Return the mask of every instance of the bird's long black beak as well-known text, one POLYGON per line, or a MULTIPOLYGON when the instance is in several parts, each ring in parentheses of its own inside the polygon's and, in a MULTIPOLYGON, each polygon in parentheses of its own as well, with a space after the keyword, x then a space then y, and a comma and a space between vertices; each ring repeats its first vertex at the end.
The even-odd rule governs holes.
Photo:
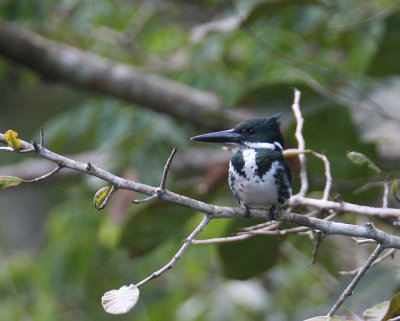
POLYGON ((227 143, 237 143, 241 141, 242 136, 238 133, 234 132, 233 129, 229 129, 231 130, 220 131, 201 135, 192 137, 191 140, 198 141, 206 142, 227 143))

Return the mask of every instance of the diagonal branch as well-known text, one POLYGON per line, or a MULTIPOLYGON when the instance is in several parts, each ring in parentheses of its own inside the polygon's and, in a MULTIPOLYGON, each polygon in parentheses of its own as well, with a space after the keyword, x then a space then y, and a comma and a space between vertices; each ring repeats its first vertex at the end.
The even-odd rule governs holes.
POLYGON ((46 78, 58 80, 80 89, 91 90, 146 107, 158 112, 166 113, 178 119, 184 120, 195 125, 213 129, 217 129, 228 123, 237 122, 241 118, 234 112, 224 109, 224 105, 220 99, 212 93, 195 89, 190 87, 154 74, 146 73, 128 65, 119 64, 99 56, 74 47, 47 39, 26 29, 17 28, 14 24, 2 21, 0 25, 0 54, 14 62, 24 65, 46 78))
MULTIPOLYGON (((85 163, 77 161, 55 153, 44 147, 36 151, 31 143, 21 140, 21 149, 18 153, 28 150, 32 153, 35 152, 37 156, 47 159, 63 167, 69 168, 101 179, 110 183, 119 189, 125 189, 152 196, 158 188, 130 180, 125 179, 102 169, 91 163, 85 163)), ((287 204, 292 207, 303 206, 310 206, 322 210, 333 210, 343 212, 349 212, 376 217, 387 218, 400 217, 400 209, 390 208, 380 208, 360 205, 344 202, 340 202, 321 200, 294 195, 287 204)), ((319 229, 329 234, 339 234, 353 236, 364 237, 378 240, 375 236, 368 233, 360 232, 360 226, 342 223, 324 221, 324 220, 288 212, 282 216, 281 221, 308 227, 319 229)), ((159 197, 163 200, 187 207, 211 216, 214 218, 245 218, 244 209, 218 206, 208 204, 167 190, 159 197)), ((252 210, 252 217, 255 218, 268 220, 268 211, 252 210)), ((400 238, 394 237, 396 248, 400 248, 400 238)), ((4 135, 0 133, 0 142, 6 143, 4 135)))
POLYGON ((361 278, 367 271, 371 266, 372 264, 377 258, 385 248, 385 246, 381 244, 379 244, 365 263, 361 269, 360 269, 355 277, 339 298, 335 303, 327 315, 327 319, 334 315, 337 310, 345 300, 348 296, 352 295, 354 289, 360 280, 361 278))
POLYGON ((176 147, 174 147, 165 165, 160 184, 159 188, 157 189, 156 190, 154 194, 147 198, 139 200, 133 200, 132 203, 137 204, 143 203, 146 202, 150 202, 154 200, 155 199, 160 198, 161 194, 165 192, 166 181, 168 172, 172 161, 177 151, 176 147))
POLYGON ((173 267, 177 261, 181 258, 183 254, 194 239, 205 227, 211 220, 211 217, 207 216, 205 216, 201 222, 193 232, 185 239, 184 243, 179 250, 173 257, 170 262, 163 267, 157 271, 153 273, 148 277, 141 281, 136 284, 136 287, 139 287, 151 280, 158 277, 165 272, 173 267))

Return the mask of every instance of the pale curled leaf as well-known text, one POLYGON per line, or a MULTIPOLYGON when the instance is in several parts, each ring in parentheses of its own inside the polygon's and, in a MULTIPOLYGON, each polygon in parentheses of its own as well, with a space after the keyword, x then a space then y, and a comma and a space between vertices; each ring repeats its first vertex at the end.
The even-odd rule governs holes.
POLYGON ((107 313, 114 314, 123 314, 129 312, 135 305, 138 300, 139 296, 139 289, 134 285, 132 284, 128 286, 126 284, 117 290, 112 290, 105 293, 102 298, 102 305, 104 309, 107 313))
POLYGON ((11 176, 0 176, 0 189, 4 189, 17 186, 22 182, 24 182, 24 180, 20 178, 11 176))
POLYGON ((381 169, 374 163, 365 155, 364 154, 352 151, 353 152, 348 152, 346 156, 351 162, 357 165, 365 165, 370 169, 374 171, 375 173, 380 174, 382 173, 381 169))
POLYGON ((108 186, 104 186, 106 187, 103 187, 97 191, 94 197, 93 204, 94 202, 94 207, 97 209, 99 209, 103 203, 108 194, 110 190, 110 187, 108 186))
POLYGON ((18 150, 21 146, 21 140, 16 137, 18 137, 18 133, 12 130, 8 130, 4 135, 4 137, 7 141, 8 145, 14 149, 14 150, 18 150))

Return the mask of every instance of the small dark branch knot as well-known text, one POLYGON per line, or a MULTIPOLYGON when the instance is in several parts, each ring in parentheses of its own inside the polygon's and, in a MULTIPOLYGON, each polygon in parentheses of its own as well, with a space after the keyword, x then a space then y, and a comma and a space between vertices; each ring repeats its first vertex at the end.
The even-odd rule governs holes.
POLYGON ((40 153, 42 149, 42 146, 33 141, 32 140, 32 144, 36 153, 40 153))
POLYGON ((89 173, 92 171, 93 167, 92 163, 90 162, 88 162, 86 168, 89 173))
POLYGON ((364 225, 367 230, 372 231, 376 228, 375 227, 373 223, 371 222, 369 222, 364 225))

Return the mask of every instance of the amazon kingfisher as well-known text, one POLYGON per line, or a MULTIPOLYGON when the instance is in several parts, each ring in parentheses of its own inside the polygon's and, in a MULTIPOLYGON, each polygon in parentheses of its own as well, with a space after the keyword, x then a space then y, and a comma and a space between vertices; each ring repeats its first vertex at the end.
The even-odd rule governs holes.
POLYGON ((270 219, 274 219, 276 211, 282 209, 285 203, 290 197, 292 192, 291 187, 291 173, 288 165, 283 155, 284 142, 279 127, 280 124, 279 119, 282 113, 280 113, 265 119, 252 119, 238 123, 234 128, 227 130, 210 133, 193 137, 191 139, 197 141, 208 142, 227 143, 236 145, 236 151, 230 161, 229 168, 229 185, 234 195, 242 208, 244 208, 247 218, 250 218, 250 209, 268 209, 269 213, 270 219))

